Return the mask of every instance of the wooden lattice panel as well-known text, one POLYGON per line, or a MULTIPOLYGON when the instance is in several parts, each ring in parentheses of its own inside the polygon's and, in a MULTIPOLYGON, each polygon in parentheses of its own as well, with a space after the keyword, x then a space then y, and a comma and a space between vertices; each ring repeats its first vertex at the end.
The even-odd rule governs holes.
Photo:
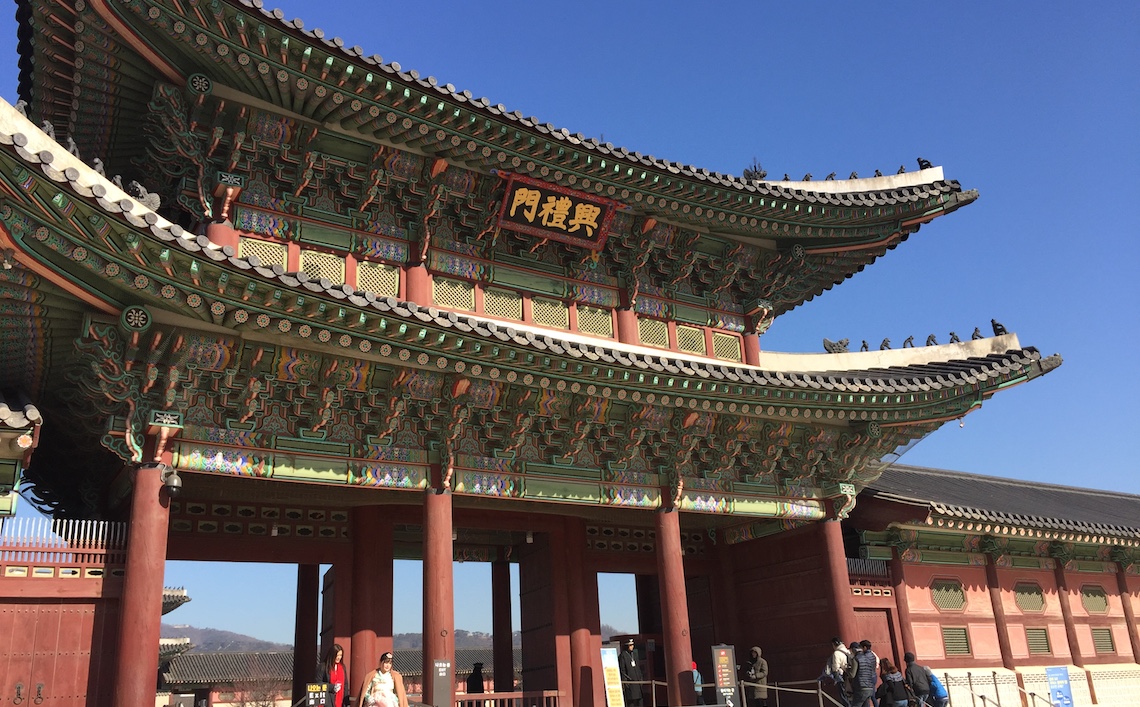
POLYGON ((641 343, 646 345, 663 348, 669 348, 668 328, 666 322, 660 320, 644 318, 638 318, 638 324, 639 336, 641 343))
POLYGON ((345 263, 342 257, 317 251, 303 250, 301 254, 301 270, 307 274, 311 279, 317 280, 324 278, 335 284, 343 283, 345 278, 345 263))
POLYGON ((1044 628, 1025 628, 1028 651, 1032 655, 1047 655, 1051 654, 1051 649, 1048 636, 1048 630, 1044 628))
POLYGON ((238 257, 246 258, 256 256, 263 267, 270 267, 276 264, 287 268, 287 258, 288 250, 286 245, 251 238, 239 237, 238 257))
POLYGON ((683 351, 703 355, 706 353, 704 331, 698 327, 682 326, 678 325, 676 329, 677 333, 677 340, 678 348, 683 351))
POLYGON ((959 611, 965 608, 965 594, 961 582, 954 580, 937 580, 931 583, 931 591, 932 601, 938 609, 943 610, 959 611))
POLYGON ((1086 611, 1090 613, 1101 614, 1106 613, 1108 609, 1108 604, 1106 592, 1100 585, 1083 585, 1081 589, 1082 604, 1086 611))
POLYGON ((523 306, 522 297, 516 293, 497 289, 487 289, 484 294, 484 312, 488 315, 500 318, 519 320, 523 320, 523 306))
POLYGON ((1096 654, 1115 654, 1115 647, 1111 628, 1092 628, 1091 631, 1096 654))
POLYGON ((613 318, 610 310, 586 306, 578 306, 578 329, 583 333, 591 334, 608 338, 613 338, 613 318))
POLYGON ((1019 609, 1024 612, 1040 612, 1044 610, 1044 597, 1043 592, 1040 586, 1034 583, 1020 583, 1015 586, 1015 600, 1019 609))
POLYGON ((400 272, 399 268, 379 263, 365 261, 358 264, 357 271, 357 289, 372 293, 384 297, 398 297, 399 293, 400 272))
POLYGON ((547 326, 563 329, 569 328, 569 307, 561 301, 538 298, 532 298, 532 315, 534 323, 547 326))
POLYGON ((716 358, 738 362, 742 361, 741 340, 739 337, 723 333, 713 332, 712 337, 713 349, 713 353, 716 358))
POLYGON ((942 635, 944 652, 946 656, 971 655, 968 631, 966 627, 942 627, 942 635))
POLYGON ((433 298, 436 306, 465 311, 475 311, 475 289, 474 284, 462 281, 436 277, 433 280, 433 298))

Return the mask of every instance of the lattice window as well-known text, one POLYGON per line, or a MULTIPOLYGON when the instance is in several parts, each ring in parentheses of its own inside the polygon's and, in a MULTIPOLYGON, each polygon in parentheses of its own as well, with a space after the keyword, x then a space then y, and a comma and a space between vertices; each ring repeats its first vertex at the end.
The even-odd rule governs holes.
POLYGON ((345 262, 343 258, 336 255, 316 251, 304 250, 301 253, 301 269, 313 280, 324 278, 335 284, 343 283, 345 278, 345 262))
POLYGON ((721 333, 713 332, 712 337, 714 356, 718 358, 738 362, 742 361, 741 340, 739 337, 721 333))
POLYGON ((475 286, 468 282, 437 277, 433 278, 433 298, 436 305, 452 309, 471 311, 475 311, 475 286))
POLYGON ((1092 628, 1091 631, 1096 654, 1112 654, 1116 653, 1111 628, 1092 628))
POLYGON ((506 319, 523 320, 523 304, 522 297, 516 293, 502 290, 486 289, 484 295, 484 312, 488 315, 506 319))
POLYGON ((1040 612, 1044 610, 1045 606, 1043 591, 1040 586, 1034 583, 1017 583, 1014 588, 1016 604, 1023 612, 1040 612))
POLYGON ((1082 603, 1086 611, 1090 613, 1106 613, 1108 609, 1108 603, 1105 591, 1101 586, 1095 585, 1085 585, 1081 587, 1082 603))
POLYGON ((706 351, 704 334, 703 330, 699 328, 680 325, 676 327, 678 348, 683 351, 704 355, 706 351))
POLYGON ((287 245, 243 237, 239 237, 238 257, 246 258, 256 255, 263 267, 270 267, 277 264, 287 268, 287 258, 288 250, 287 245))
POLYGON ((383 264, 365 261, 358 264, 357 273, 357 289, 373 293, 379 296, 390 297, 399 297, 400 268, 383 264))
POLYGON ((609 338, 613 338, 613 322, 611 310, 579 305, 578 310, 578 327, 579 331, 609 338))
POLYGON ((945 655, 949 656, 956 655, 970 655, 971 653, 967 628, 963 627, 942 627, 942 636, 944 651, 945 655))
POLYGON ((561 301, 538 298, 532 298, 532 317, 535 324, 565 329, 569 329, 569 307, 561 301))
POLYGON ((1049 655, 1051 652, 1047 629, 1043 628, 1025 628, 1028 650, 1031 655, 1049 655))
POLYGON ((965 594, 961 582, 957 580, 934 580, 931 585, 932 602, 939 610, 961 610, 965 608, 965 594))
POLYGON ((668 328, 667 323, 660 320, 643 318, 639 318, 638 322, 639 336, 641 343, 651 346, 665 348, 669 347, 668 328))

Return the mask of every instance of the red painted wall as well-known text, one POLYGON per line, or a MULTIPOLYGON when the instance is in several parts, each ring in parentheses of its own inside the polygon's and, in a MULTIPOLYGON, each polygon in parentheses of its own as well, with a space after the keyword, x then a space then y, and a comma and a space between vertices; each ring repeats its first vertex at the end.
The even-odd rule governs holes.
MULTIPOLYGON (((738 619, 735 633, 738 661, 746 660, 749 647, 758 645, 769 663, 769 679, 774 681, 811 680, 819 675, 830 652, 830 640, 838 631, 829 618, 833 594, 827 578, 827 556, 819 533, 809 525, 776 535, 757 539, 731 546, 729 552, 734 575, 738 619)), ((708 654, 708 646, 694 646, 694 654, 708 654)))

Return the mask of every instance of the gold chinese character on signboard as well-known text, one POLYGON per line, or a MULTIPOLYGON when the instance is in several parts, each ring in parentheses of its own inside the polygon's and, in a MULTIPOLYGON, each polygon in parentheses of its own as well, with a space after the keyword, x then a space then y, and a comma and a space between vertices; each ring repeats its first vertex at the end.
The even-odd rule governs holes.
POLYGON ((569 221, 570 228, 567 231, 572 232, 578 231, 579 227, 584 227, 588 236, 593 236, 594 231, 598 226, 597 219, 601 212, 601 208, 590 204, 580 203, 575 205, 574 218, 569 221))
POLYGON ((539 214, 543 226, 567 230, 567 225, 566 220, 569 214, 572 202, 568 197, 562 197, 548 196, 543 204, 539 214))
POLYGON ((520 205, 524 207, 523 215, 529 222, 533 222, 535 218, 541 196, 541 191, 533 189, 519 188, 515 193, 509 216, 515 216, 516 210, 520 205))

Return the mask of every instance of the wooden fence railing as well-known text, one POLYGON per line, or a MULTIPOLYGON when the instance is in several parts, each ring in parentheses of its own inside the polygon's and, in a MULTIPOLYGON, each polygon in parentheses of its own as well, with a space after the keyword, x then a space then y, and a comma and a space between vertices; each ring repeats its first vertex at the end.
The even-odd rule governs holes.
POLYGON ((125 561, 127 524, 119 522, 41 518, 7 518, 0 524, 0 578, 15 577, 107 577, 108 568, 116 568, 115 574, 119 574, 125 561))

